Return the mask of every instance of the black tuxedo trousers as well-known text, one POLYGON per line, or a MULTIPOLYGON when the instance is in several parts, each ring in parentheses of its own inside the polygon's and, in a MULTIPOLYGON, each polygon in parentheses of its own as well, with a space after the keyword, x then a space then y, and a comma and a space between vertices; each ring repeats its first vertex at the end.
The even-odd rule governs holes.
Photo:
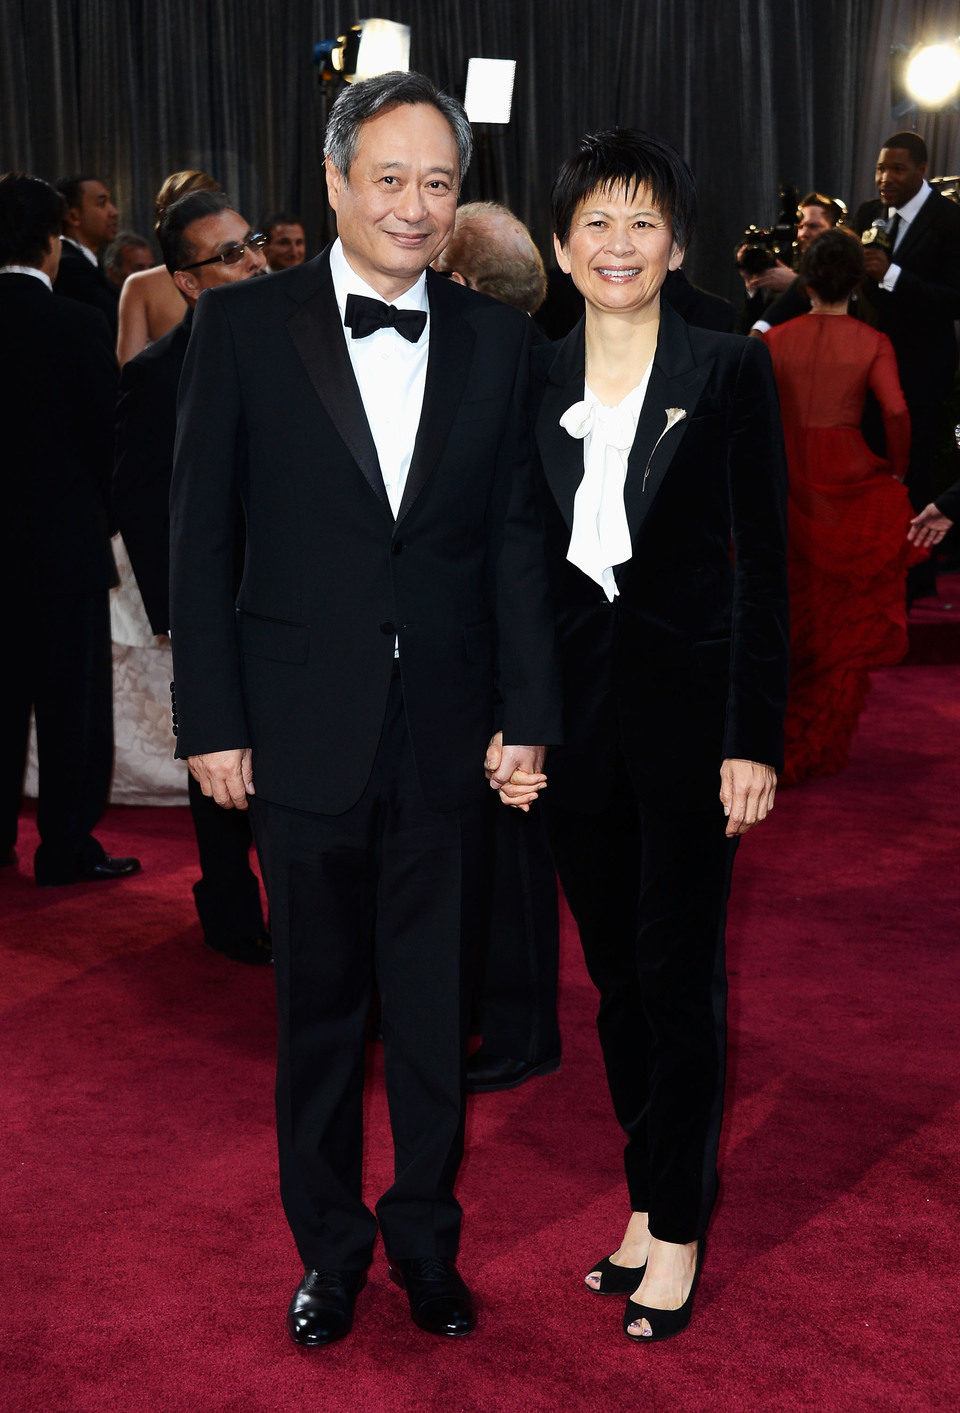
POLYGON ((306 1268, 366 1269, 379 1226, 389 1257, 399 1259, 434 1255, 453 1259, 457 1253, 461 1211, 452 1189, 463 1149, 462 1075, 466 1034, 466 1002, 472 982, 467 911, 481 889, 487 799, 480 779, 474 802, 446 812, 427 806, 418 781, 398 669, 391 681, 382 731, 369 781, 356 804, 340 815, 323 815, 251 800, 254 830, 270 901, 279 1013, 277 1107, 281 1192, 286 1214, 306 1268), (362 1104, 365 1029, 375 977, 380 997, 386 1085, 394 1147, 394 1182, 377 1202, 375 1218, 361 1198, 362 1104))

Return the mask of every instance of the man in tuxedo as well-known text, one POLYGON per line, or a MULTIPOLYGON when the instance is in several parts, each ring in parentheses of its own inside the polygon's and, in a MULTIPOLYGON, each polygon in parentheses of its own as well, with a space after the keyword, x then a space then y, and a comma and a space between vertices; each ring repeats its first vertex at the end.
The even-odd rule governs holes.
POLYGON ((130 274, 153 268, 155 264, 154 252, 148 239, 133 231, 125 230, 119 232, 107 247, 104 256, 104 271, 107 277, 119 292, 130 274))
POLYGON ((326 136, 326 185, 340 234, 333 246, 302 266, 201 297, 183 373, 171 509, 171 610, 178 748, 205 791, 226 807, 250 808, 271 911, 280 1029, 277 1092, 281 1195, 306 1270, 288 1311, 288 1332, 301 1345, 327 1344, 348 1332, 379 1227, 395 1282, 405 1287, 415 1323, 440 1335, 465 1335, 474 1325, 473 1301, 455 1266, 461 1212, 452 1190, 464 1143, 462 1074, 469 973, 462 913, 476 895, 483 852, 485 750, 497 740, 501 786, 522 771, 535 799, 545 743, 560 736, 552 626, 524 406, 530 321, 504 305, 450 283, 427 268, 449 238, 472 140, 464 109, 421 75, 393 73, 348 86, 332 108, 326 136), (395 1153, 395 1182, 369 1212, 361 1191, 364 1032, 374 970, 381 995, 386 1081, 395 1153), (238 596, 233 593, 232 535, 239 504, 246 518, 245 565, 238 596))
MULTIPOLYGON (((182 197, 164 210, 157 229, 165 263, 188 306, 182 323, 123 366, 117 411, 114 498, 117 518, 152 629, 160 636, 169 632, 169 497, 176 427, 177 390, 192 325, 192 312, 203 290, 264 274, 265 262, 260 240, 220 192, 198 191, 182 197)), ((235 961, 257 965, 273 960, 261 906, 259 883, 250 866, 251 831, 247 812, 222 810, 188 773, 189 798, 202 875, 192 889, 206 944, 235 961)))
POLYGON ((37 178, 10 173, 0 178, 0 318, 5 335, 0 344, 0 416, 7 440, 3 482, 4 514, 0 531, 0 572, 5 606, 4 687, 0 699, 0 862, 13 862, 31 707, 35 709, 39 762, 38 829, 41 841, 33 864, 40 886, 122 878, 139 871, 136 858, 110 858, 91 833, 106 807, 113 761, 112 668, 108 591, 116 583, 108 513, 112 420, 116 391, 116 366, 107 326, 99 313, 51 294, 60 256, 61 196, 37 178))
POLYGON ((104 314, 115 342, 117 331, 119 291, 101 270, 98 260, 99 251, 111 242, 117 234, 118 213, 103 182, 89 175, 64 177, 56 185, 66 204, 63 220, 61 261, 55 285, 56 294, 92 305, 104 314))
MULTIPOLYGON (((865 246, 867 277, 864 299, 876 325, 890 337, 896 355, 900 379, 911 418, 911 452, 907 483, 913 509, 921 511, 935 498, 934 461, 943 405, 952 388, 958 354, 954 323, 960 316, 960 207, 933 190, 925 179, 928 153, 922 137, 909 131, 889 136, 880 152, 876 172, 878 198, 860 206, 854 220, 854 229, 863 236, 878 220, 889 223, 884 239, 865 246)), ((910 571, 908 597, 936 591, 933 560, 910 571)))

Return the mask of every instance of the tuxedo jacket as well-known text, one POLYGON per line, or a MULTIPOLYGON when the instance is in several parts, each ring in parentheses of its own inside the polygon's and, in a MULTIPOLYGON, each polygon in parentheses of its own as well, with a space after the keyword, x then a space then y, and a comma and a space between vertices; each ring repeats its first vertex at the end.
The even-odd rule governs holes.
POLYGON ((812 306, 803 282, 798 276, 777 296, 760 317, 773 328, 809 312, 812 306))
MULTIPOLYGON (((885 292, 876 282, 867 282, 863 292, 875 314, 875 324, 890 337, 896 354, 900 379, 908 406, 925 407, 938 405, 949 395, 958 358, 954 321, 960 318, 960 207, 933 190, 912 221, 892 259, 902 268, 894 290, 885 292)), ((860 234, 878 217, 887 217, 888 211, 877 199, 860 206, 853 222, 860 234)))
POLYGON ((565 706, 564 743, 548 760, 552 800, 580 809, 597 809, 621 750, 635 771, 692 808, 715 804, 722 759, 743 758, 782 768, 782 727, 787 681, 786 467, 777 396, 768 352, 760 341, 690 327, 667 305, 662 305, 657 349, 628 465, 624 499, 632 546, 632 558, 615 571, 620 594, 610 605, 600 587, 566 560, 576 492, 583 475, 583 444, 559 427, 560 416, 584 394, 584 324, 559 343, 532 355, 540 495, 555 602, 565 706), (685 416, 665 433, 668 409, 682 409, 685 416))
POLYGON ((661 290, 661 299, 671 305, 689 325, 732 334, 736 320, 736 312, 731 302, 722 297, 701 289, 690 282, 682 269, 669 270, 661 290))
POLYGON ((65 241, 62 245, 60 263, 57 278, 54 284, 55 293, 99 309, 107 321, 115 347, 117 337, 119 292, 98 266, 93 265, 82 253, 65 241))
POLYGON ((169 501, 176 428, 178 387, 192 322, 192 313, 188 309, 182 322, 123 366, 120 377, 120 391, 116 415, 113 493, 117 521, 126 546, 149 621, 154 633, 167 633, 170 625, 169 594, 169 501))
POLYGON ((435 809, 456 808, 475 798, 488 736, 501 723, 508 742, 529 744, 559 740, 559 707, 543 543, 533 491, 527 403, 529 319, 506 306, 427 272, 431 340, 421 419, 399 514, 394 521, 349 356, 325 253, 293 270, 208 292, 198 302, 183 375, 171 502, 171 614, 179 756, 251 746, 256 792, 280 805, 334 815, 356 803, 366 783, 378 743, 398 638, 406 717, 425 798, 435 809), (238 500, 247 520, 244 572, 235 603, 232 582, 232 533, 238 500))
POLYGON ((41 281, 30 275, 0 274, 0 414, 7 446, 2 465, 4 515, 0 519, 0 569, 14 597, 104 591, 117 582, 110 542, 109 496, 117 368, 107 328, 100 314, 81 305, 55 297, 41 281))

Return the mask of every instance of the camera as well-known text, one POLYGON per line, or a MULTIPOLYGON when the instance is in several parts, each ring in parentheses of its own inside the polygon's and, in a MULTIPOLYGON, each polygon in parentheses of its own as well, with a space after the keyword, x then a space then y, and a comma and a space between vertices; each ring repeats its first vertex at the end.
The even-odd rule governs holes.
POLYGON ((779 212, 774 225, 765 229, 752 224, 744 231, 738 250, 737 264, 741 271, 754 276, 772 267, 779 261, 788 265, 792 263, 796 231, 796 218, 799 196, 796 188, 781 182, 778 187, 779 212))

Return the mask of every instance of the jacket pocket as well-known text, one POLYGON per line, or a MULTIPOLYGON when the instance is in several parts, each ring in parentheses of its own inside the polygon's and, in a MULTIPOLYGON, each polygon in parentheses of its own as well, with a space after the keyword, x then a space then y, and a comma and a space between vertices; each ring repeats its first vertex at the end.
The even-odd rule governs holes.
POLYGON ((280 662, 299 664, 306 662, 309 645, 309 626, 288 621, 260 616, 238 609, 237 616, 239 639, 241 650, 245 655, 280 662))

